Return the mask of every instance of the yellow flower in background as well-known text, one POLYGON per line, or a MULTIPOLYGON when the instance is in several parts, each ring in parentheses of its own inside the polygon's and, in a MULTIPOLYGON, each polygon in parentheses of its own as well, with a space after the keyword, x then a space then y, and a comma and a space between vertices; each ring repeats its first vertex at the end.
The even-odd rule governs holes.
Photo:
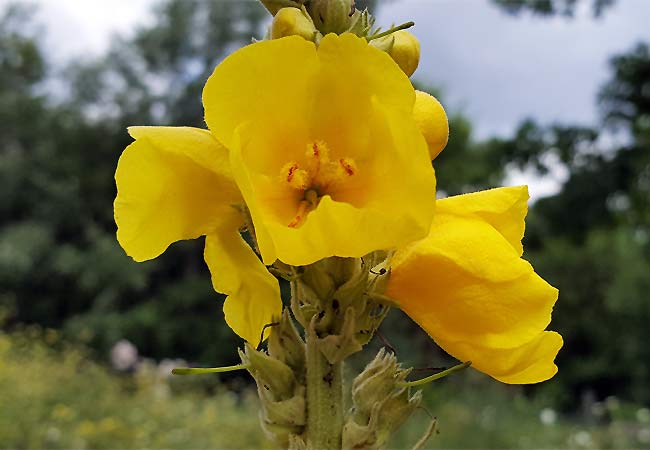
POLYGON ((205 259, 210 269, 215 290, 228 295, 224 307, 225 318, 229 326, 246 341, 258 343, 263 326, 279 316, 282 308, 278 283, 259 260, 238 232, 244 225, 244 216, 233 205, 243 205, 243 200, 232 178, 227 151, 208 131, 189 127, 130 127, 129 132, 136 140, 126 148, 119 161, 115 176, 118 191, 114 206, 115 220, 118 226, 117 239, 127 254, 137 261, 145 261, 158 257, 172 242, 206 236, 205 259))
POLYGON ((393 258, 392 269, 386 293, 448 353, 463 361, 472 361, 472 366, 502 382, 518 384, 541 382, 552 377, 558 371, 553 361, 562 345, 562 337, 555 332, 544 331, 551 319, 551 312, 559 292, 535 273, 531 265, 521 258, 523 251, 521 243, 527 209, 528 192, 526 186, 496 189, 452 197, 437 202, 436 214, 428 237, 399 250, 393 258))
POLYGON ((203 95, 207 123, 213 135, 229 149, 233 174, 252 216, 260 252, 264 262, 269 265, 277 259, 292 265, 306 265, 330 256, 360 257, 374 250, 398 247, 425 236, 432 220, 435 194, 435 179, 426 143, 413 117, 415 92, 408 78, 387 54, 369 45, 366 40, 350 34, 330 35, 323 38, 319 46, 296 36, 254 44, 237 51, 218 66, 206 84, 203 95))

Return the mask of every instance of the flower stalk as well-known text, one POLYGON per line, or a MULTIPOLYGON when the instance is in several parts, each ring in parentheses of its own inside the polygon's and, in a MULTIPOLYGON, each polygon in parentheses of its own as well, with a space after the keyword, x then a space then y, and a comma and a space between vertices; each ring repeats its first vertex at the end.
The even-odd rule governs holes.
MULTIPOLYGON (((223 312, 228 326, 246 341, 239 365, 216 368, 176 368, 173 374, 186 375, 248 370, 257 384, 262 429, 282 447, 294 450, 379 450, 385 448, 391 435, 421 406, 422 392, 413 389, 471 366, 503 382, 513 384, 538 383, 558 372, 553 360, 563 342, 559 334, 545 330, 558 292, 537 275, 521 255, 528 196, 527 187, 505 188, 435 200, 436 179, 430 163, 447 144, 449 130, 445 110, 435 98, 414 90, 409 78, 419 66, 420 42, 408 31, 413 21, 381 31, 368 11, 355 10, 353 0, 260 0, 275 17, 266 40, 242 48, 219 64, 207 82, 202 94, 208 130, 188 127, 130 127, 129 132, 135 140, 122 154, 116 173, 118 193, 114 206, 118 241, 136 262, 158 257, 172 242, 206 235, 204 258, 210 270, 214 289, 226 295, 223 312), (369 343, 391 307, 401 308, 451 355, 466 362, 419 380, 406 381, 411 369, 400 366, 394 353, 382 349, 352 381, 350 392, 344 391, 343 368, 346 359, 369 343), (290 308, 284 307, 276 275, 291 283, 290 308)), ((435 429, 435 419, 415 447, 421 448, 435 429)))
POLYGON ((330 363, 321 351, 314 327, 310 326, 306 336, 306 381, 307 403, 307 425, 305 431, 309 448, 318 449, 337 449, 341 447, 343 423, 344 419, 343 402, 343 362, 330 363))

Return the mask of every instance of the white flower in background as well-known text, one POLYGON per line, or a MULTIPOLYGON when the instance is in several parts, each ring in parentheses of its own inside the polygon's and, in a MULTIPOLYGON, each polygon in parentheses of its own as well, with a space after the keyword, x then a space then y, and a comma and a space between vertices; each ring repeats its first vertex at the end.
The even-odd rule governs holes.
POLYGON ((643 423, 650 423, 650 409, 646 408, 641 408, 636 411, 636 418, 638 422, 643 423))
POLYGON ((557 420, 557 414, 555 410, 551 408, 543 408, 540 412, 540 413, 539 417, 542 424, 546 426, 550 426, 555 424, 557 420))
POLYGON ((584 448, 593 447, 594 443, 591 433, 585 430, 581 430, 572 435, 569 439, 569 445, 572 447, 580 447, 584 448))
POLYGON ((172 374, 172 370, 177 367, 182 367, 187 366, 187 362, 182 359, 169 359, 165 358, 158 363, 157 370, 157 376, 160 378, 169 378, 172 374))
POLYGON ((138 350, 131 342, 125 339, 120 339, 112 348, 110 352, 110 358, 112 367, 119 371, 126 371, 134 368, 138 360, 138 350))
POLYGON ((637 435, 637 439, 639 443, 646 444, 650 443, 650 428, 642 428, 638 430, 637 435))

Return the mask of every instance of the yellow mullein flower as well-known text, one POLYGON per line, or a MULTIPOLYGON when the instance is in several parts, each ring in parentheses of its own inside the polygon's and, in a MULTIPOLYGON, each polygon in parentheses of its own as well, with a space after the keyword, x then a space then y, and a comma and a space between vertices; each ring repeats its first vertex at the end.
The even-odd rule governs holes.
POLYGON ((249 342, 256 342, 264 325, 280 315, 281 305, 278 283, 238 233, 245 223, 243 211, 249 208, 255 225, 257 241, 265 264, 279 260, 301 266, 329 256, 361 256, 376 249, 396 247, 426 236, 434 207, 435 176, 427 158, 427 145, 412 116, 415 96, 410 82, 388 55, 367 45, 367 41, 350 35, 325 37, 319 47, 296 36, 251 45, 234 53, 219 66, 206 85, 203 99, 210 131, 184 127, 133 127, 128 130, 135 140, 123 153, 116 172, 118 194, 114 204, 119 243, 138 262, 158 257, 172 242, 206 236, 205 259, 211 271, 214 289, 228 295, 224 308, 227 324, 249 342))
POLYGON ((531 265, 521 258, 524 249, 521 244, 527 207, 528 192, 526 186, 496 189, 452 197, 437 202, 436 213, 428 237, 399 250, 394 257, 386 294, 413 319, 448 353, 463 361, 472 361, 472 366, 502 382, 519 384, 540 382, 552 377, 558 371, 553 361, 562 345, 561 335, 546 330, 558 292, 535 273, 531 265))
POLYGON ((244 219, 239 210, 232 206, 243 205, 243 200, 232 178, 227 150, 206 130, 184 127, 130 127, 129 132, 136 141, 127 147, 120 158, 115 176, 118 191, 114 205, 115 219, 118 226, 117 237, 120 244, 135 261, 144 261, 158 257, 172 242, 206 236, 205 259, 210 269, 215 290, 228 295, 224 307, 226 321, 235 332, 248 341, 257 343, 263 326, 280 316, 281 304, 278 282, 266 269, 239 234, 239 230, 244 224, 244 219))
POLYGON ((432 218, 435 194, 435 179, 426 143, 413 118, 415 92, 408 78, 387 54, 369 45, 366 40, 350 34, 324 36, 319 46, 296 36, 253 44, 233 53, 217 67, 205 86, 203 97, 207 124, 214 136, 229 149, 232 172, 251 214, 262 259, 268 265, 278 259, 290 265, 305 265, 330 256, 360 257, 374 250, 402 246, 427 235, 432 218))

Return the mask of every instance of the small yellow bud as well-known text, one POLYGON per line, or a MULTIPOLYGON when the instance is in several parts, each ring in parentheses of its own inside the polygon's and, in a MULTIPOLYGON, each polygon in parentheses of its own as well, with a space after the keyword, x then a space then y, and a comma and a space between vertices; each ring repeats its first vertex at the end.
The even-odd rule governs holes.
POLYGON ((404 30, 399 30, 392 34, 394 38, 394 42, 389 51, 390 55, 406 75, 410 77, 418 67, 420 55, 420 45, 418 39, 412 34, 404 30))
POLYGON ((271 28, 271 35, 272 39, 277 39, 288 36, 297 35, 302 37, 306 40, 313 41, 317 31, 310 17, 306 15, 303 11, 297 8, 287 7, 279 10, 273 20, 271 28))
POLYGON ((415 90, 416 96, 413 111, 413 117, 417 125, 425 139, 429 148, 431 160, 435 159, 447 144, 449 135, 449 128, 447 116, 443 107, 437 99, 427 93, 415 90))
POLYGON ((278 12, 280 10, 287 7, 291 7, 300 8, 301 3, 294 0, 259 0, 274 17, 278 12))

